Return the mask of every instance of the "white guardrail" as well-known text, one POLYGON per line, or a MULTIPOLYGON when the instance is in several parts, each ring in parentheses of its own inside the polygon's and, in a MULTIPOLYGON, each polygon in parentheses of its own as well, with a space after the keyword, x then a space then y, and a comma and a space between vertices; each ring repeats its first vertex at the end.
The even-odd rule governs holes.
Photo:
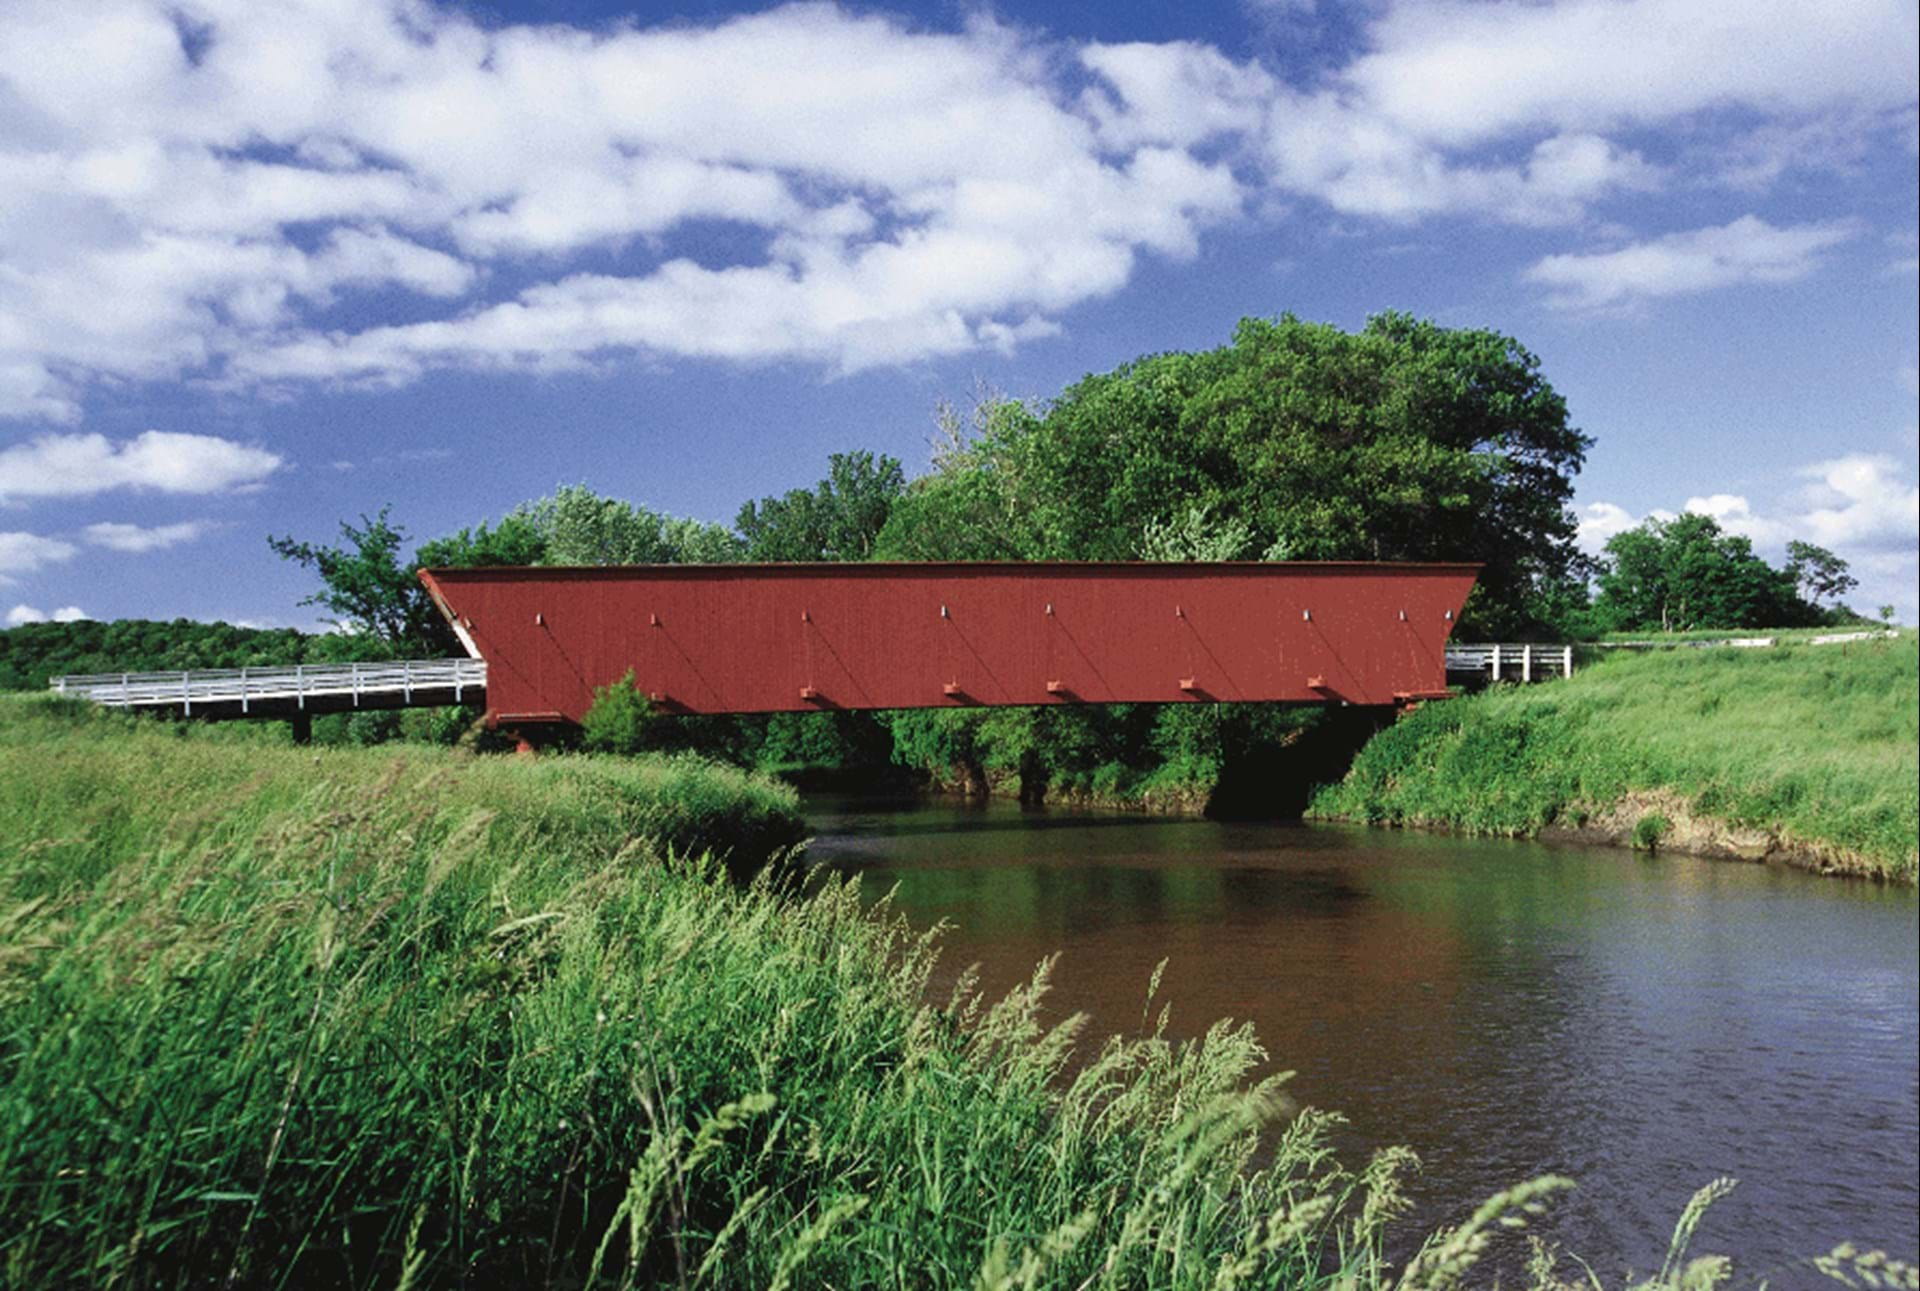
POLYGON ((1872 640, 1897 639, 1901 634, 1898 629, 1869 629, 1807 636, 1785 637, 1767 636, 1661 640, 1661 639, 1592 642, 1593 648, 1607 650, 1711 649, 1716 648, 1770 648, 1782 645, 1802 645, 1819 646, 1872 640))
POLYGON ((1573 675, 1573 646, 1489 643, 1449 645, 1446 649, 1446 670, 1451 673, 1484 673, 1493 681, 1531 682, 1549 677, 1567 677, 1573 675))
POLYGON ((255 702, 295 703, 302 710, 309 699, 339 700, 350 697, 356 707, 363 698, 398 699, 409 704, 416 690, 454 693, 454 703, 462 702, 467 688, 485 689, 487 664, 481 659, 445 659, 439 660, 304 665, 251 668, 58 676, 48 684, 55 693, 116 707, 173 707, 191 715, 195 705, 236 704, 246 714, 255 702))

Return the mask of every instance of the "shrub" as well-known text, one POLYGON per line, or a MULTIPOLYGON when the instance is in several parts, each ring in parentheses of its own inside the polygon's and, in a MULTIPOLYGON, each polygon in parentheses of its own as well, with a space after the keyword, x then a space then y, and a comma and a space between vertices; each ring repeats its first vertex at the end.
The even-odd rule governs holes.
POLYGON ((630 755, 647 749, 654 716, 651 700, 638 686, 632 669, 617 682, 595 689, 593 700, 582 721, 582 745, 588 749, 601 752, 630 755))
POLYGON ((1653 853, 1671 830, 1671 823, 1665 815, 1657 812, 1643 814, 1636 822, 1632 834, 1632 845, 1634 849, 1653 853))

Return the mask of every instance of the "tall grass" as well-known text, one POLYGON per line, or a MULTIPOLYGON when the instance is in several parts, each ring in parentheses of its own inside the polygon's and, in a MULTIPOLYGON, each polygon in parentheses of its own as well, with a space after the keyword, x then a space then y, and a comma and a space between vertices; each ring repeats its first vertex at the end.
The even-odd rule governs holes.
POLYGON ((9 1286, 1354 1287, 1458 1285, 1497 1236, 1528 1221, 1562 1181, 1540 1180, 1500 1194, 1397 1271, 1380 1254, 1410 1154, 1394 1150, 1350 1171, 1327 1148, 1329 1115, 1308 1111, 1280 1124, 1275 1080, 1251 1031, 1221 1023, 1193 1042, 1169 1039, 1164 1009, 1144 1034, 1073 1055, 1081 1024, 1043 1020, 1046 967, 1002 1001, 985 1001, 967 986, 928 1001, 937 942, 837 879, 803 893, 766 872, 743 886, 681 849, 765 839, 792 825, 792 797, 762 782, 698 764, 460 758, 427 750, 310 753, 178 737, 142 724, 10 701, 0 760, 0 1280, 9 1286))
POLYGON ((1910 633, 1899 639, 1840 645, 1611 654, 1565 682, 1493 689, 1474 697, 1428 705, 1376 737, 1360 754, 1346 779, 1315 797, 1313 814, 1394 823, 1438 824, 1486 834, 1526 835, 1555 824, 1575 825, 1636 793, 1672 793, 1699 816, 1776 834, 1835 866, 1914 882, 1920 833, 1920 649, 1910 633))

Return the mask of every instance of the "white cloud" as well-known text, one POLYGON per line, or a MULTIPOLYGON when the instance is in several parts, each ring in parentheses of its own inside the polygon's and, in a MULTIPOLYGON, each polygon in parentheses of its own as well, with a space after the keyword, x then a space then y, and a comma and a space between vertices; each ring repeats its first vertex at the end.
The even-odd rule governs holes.
POLYGON ((72 423, 97 382, 190 378, 230 386, 314 380, 391 384, 440 366, 551 371, 639 353, 743 361, 799 359, 839 371, 1019 343, 1057 332, 1067 310, 1123 288, 1143 255, 1188 258, 1211 225, 1305 197, 1353 215, 1410 220, 1451 213, 1535 225, 1577 221, 1614 195, 1675 183, 1651 131, 1728 137, 1735 119, 1748 144, 1722 180, 1753 185, 1836 154, 1864 134, 1912 128, 1914 16, 1911 0, 1517 0, 1383 4, 1359 19, 1362 55, 1303 86, 1202 43, 1077 44, 979 17, 946 31, 823 4, 798 4, 702 25, 488 25, 435 0, 12 0, 0 21, 0 416, 72 423))
POLYGON ((1136 43, 1090 45, 1080 51, 1080 61, 1104 82, 1084 93, 1081 103, 1100 129, 1102 141, 1110 147, 1125 148, 1145 143, 1185 147, 1227 134, 1256 135, 1279 83, 1259 65, 1235 63, 1212 47, 1191 42, 1136 43))
POLYGON ((1267 142, 1277 182, 1346 213, 1407 219, 1443 212, 1477 212, 1526 224, 1565 222, 1615 192, 1662 184, 1665 173, 1608 137, 1681 123, 1699 134, 1699 117, 1728 108, 1762 124, 1734 138, 1715 130, 1707 154, 1722 183, 1753 188, 1791 167, 1828 168, 1867 140, 1900 131, 1915 94, 1916 12, 1907 0, 1842 0, 1814 7, 1787 0, 1495 0, 1491 3, 1440 2, 1392 4, 1367 28, 1367 51, 1314 92, 1283 95, 1275 107, 1267 142))
POLYGON ((103 522, 88 525, 83 532, 86 541, 92 545, 128 554, 141 554, 164 549, 195 540, 214 527, 207 521, 187 521, 162 526, 146 527, 127 523, 103 522))
POLYGON ((1911 0, 1837 0, 1812 6, 1793 0, 1569 0, 1547 5, 1525 0, 1399 4, 1371 29, 1373 49, 1349 68, 1343 82, 1380 116, 1431 139, 1455 145, 1500 137, 1517 129, 1597 130, 1662 122, 1713 108, 1740 105, 1770 113, 1816 113, 1836 108, 1898 112, 1914 98, 1917 72, 1911 54, 1920 32, 1911 0))
POLYGON ((1730 140, 1716 138, 1701 145, 1693 160, 1707 176, 1728 187, 1751 192, 1764 190, 1789 171, 1816 173, 1847 173, 1859 167, 1878 132, 1876 119, 1855 112, 1835 111, 1801 119, 1764 124, 1730 140))
POLYGON ((737 359, 805 358, 840 370, 1017 342, 1057 331, 1055 314, 1124 285, 1140 253, 1189 257, 1202 227, 1240 211, 1243 187, 1227 164, 1197 159, 1185 146, 1202 135, 1258 128, 1264 78, 1195 45, 1182 72, 1155 70, 1151 54, 1089 50, 1126 82, 1078 104, 1067 92, 1056 45, 981 19, 949 34, 823 5, 796 5, 709 25, 587 31, 558 25, 482 28, 455 8, 409 0, 320 0, 292 6, 193 0, 179 14, 206 34, 191 61, 161 0, 108 0, 81 8, 49 0, 10 6, 0 20, 0 76, 21 145, 0 147, 0 178, 11 198, 0 218, 0 414, 73 420, 88 379, 197 375, 228 383, 322 377, 389 384, 439 365, 565 369, 631 350, 737 359), (425 323, 336 331, 314 327, 315 312, 356 291, 398 289, 467 305, 425 323), (672 254, 661 241, 717 221, 749 227, 763 251, 714 261, 672 254), (513 297, 474 300, 496 262, 515 268, 513 297), (73 63, 81 49, 116 68, 112 92, 73 63), (579 273, 578 255, 611 252, 620 269, 579 273), (1229 110, 1214 103, 1237 84, 1243 94, 1229 110), (1189 81, 1205 101, 1178 102, 1189 81))
POLYGON ((0 500, 40 497, 79 497, 122 488, 180 494, 212 494, 255 486, 283 465, 280 456, 265 449, 214 436, 175 432, 147 431, 131 440, 116 443, 97 433, 47 435, 0 450, 0 500))
POLYGON ((373 382, 405 381, 434 366, 576 368, 616 349, 739 360, 798 356, 845 371, 1051 335, 1057 326, 1045 315, 1126 284, 1139 248, 1182 257, 1195 252, 1195 215, 1225 216, 1240 200, 1231 174, 1172 151, 1143 148, 1124 169, 1086 164, 1022 183, 966 178, 911 200, 924 204, 927 222, 887 240, 853 246, 838 237, 791 236, 775 247, 784 263, 716 268, 677 258, 647 276, 578 275, 530 288, 513 300, 449 320, 376 328, 357 334, 310 336, 237 356, 234 371, 251 380, 327 377, 373 382))
POLYGON ((1755 513, 1746 497, 1739 495, 1721 493, 1702 497, 1689 497, 1682 508, 1684 512, 1706 515, 1714 519, 1725 532, 1747 538, 1757 545, 1769 547, 1783 543, 1793 536, 1788 527, 1755 513))
POLYGON ((20 531, 0 531, 0 582, 10 581, 6 575, 36 572, 44 566, 69 560, 76 554, 77 548, 63 540, 20 531))
POLYGON ((49 614, 35 607, 24 604, 16 604, 7 612, 5 620, 8 628, 30 623, 55 622, 71 622, 87 620, 90 616, 79 607, 70 605, 56 609, 49 614))
POLYGON ((1803 279, 1817 267, 1823 252, 1857 235, 1858 227, 1847 220, 1778 227, 1749 214, 1723 226, 1681 232, 1603 252, 1551 255, 1527 269, 1524 279, 1550 289, 1549 302, 1564 308, 1596 309, 1615 308, 1647 300, 1746 284, 1777 284, 1803 279))
POLYGON ((1853 454, 1810 465, 1801 474, 1814 481, 1806 494, 1811 507, 1800 519, 1812 541, 1823 545, 1881 550, 1913 550, 1920 541, 1920 489, 1910 482, 1910 469, 1884 455, 1853 454))
POLYGON ((1523 225, 1551 225, 1575 220, 1591 203, 1620 191, 1653 189, 1662 182, 1661 172, 1640 155, 1591 133, 1554 134, 1534 144, 1523 163, 1498 164, 1452 159, 1397 123, 1324 95, 1283 106, 1275 115, 1268 142, 1275 179, 1279 185, 1318 197, 1340 213, 1408 221, 1440 214, 1483 214, 1523 225))
POLYGON ((1607 541, 1617 534, 1635 528, 1641 521, 1624 508, 1615 503, 1602 501, 1584 505, 1577 510, 1578 525, 1575 544, 1583 551, 1594 556, 1601 554, 1607 541))

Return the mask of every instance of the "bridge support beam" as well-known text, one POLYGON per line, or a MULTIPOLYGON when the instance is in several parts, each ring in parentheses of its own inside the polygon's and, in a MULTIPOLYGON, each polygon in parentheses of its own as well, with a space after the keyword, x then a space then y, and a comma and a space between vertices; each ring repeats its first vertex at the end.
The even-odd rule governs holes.
POLYGON ((312 738, 312 716, 305 712, 299 712, 290 717, 288 722, 293 743, 299 746, 309 745, 312 738))

